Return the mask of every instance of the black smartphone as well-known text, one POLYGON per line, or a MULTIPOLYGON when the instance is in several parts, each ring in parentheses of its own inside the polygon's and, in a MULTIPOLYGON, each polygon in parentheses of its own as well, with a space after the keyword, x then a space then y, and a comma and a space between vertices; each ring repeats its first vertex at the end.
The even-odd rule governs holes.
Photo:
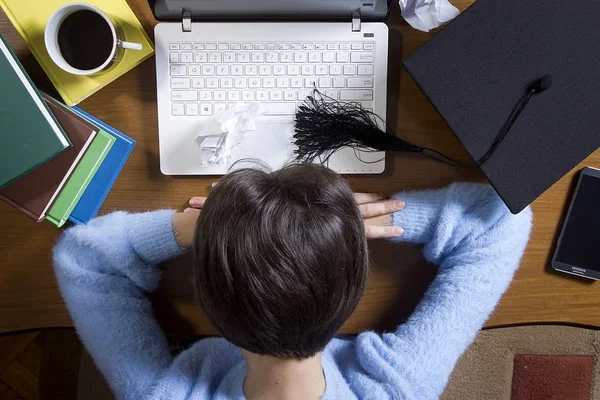
POLYGON ((600 280, 600 169, 586 167, 582 171, 563 226, 552 261, 552 265, 555 270, 595 280, 600 280))

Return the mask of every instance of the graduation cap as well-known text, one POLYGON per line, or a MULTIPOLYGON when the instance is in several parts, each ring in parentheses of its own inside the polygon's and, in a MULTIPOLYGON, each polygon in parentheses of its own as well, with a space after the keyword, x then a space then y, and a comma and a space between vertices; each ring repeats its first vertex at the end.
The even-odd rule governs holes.
POLYGON ((421 147, 379 130, 374 117, 365 110, 313 100, 301 109, 297 116, 296 136, 300 154, 305 156, 337 148, 308 134, 307 123, 329 115, 330 129, 336 130, 333 121, 344 128, 338 129, 337 142, 356 147, 370 147, 378 150, 415 152, 461 167, 480 167, 513 214, 519 212, 586 157, 600 146, 600 0, 479 0, 404 61, 405 68, 473 158, 474 162, 466 165, 458 163, 438 151, 421 147))

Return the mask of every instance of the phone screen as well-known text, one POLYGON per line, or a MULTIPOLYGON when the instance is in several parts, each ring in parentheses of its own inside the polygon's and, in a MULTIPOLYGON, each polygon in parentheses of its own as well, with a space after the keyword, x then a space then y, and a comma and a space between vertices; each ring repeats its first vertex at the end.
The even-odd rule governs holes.
POLYGON ((597 271, 600 271, 600 178, 588 175, 583 175, 570 212, 568 216, 556 256, 556 261, 576 267, 597 271))

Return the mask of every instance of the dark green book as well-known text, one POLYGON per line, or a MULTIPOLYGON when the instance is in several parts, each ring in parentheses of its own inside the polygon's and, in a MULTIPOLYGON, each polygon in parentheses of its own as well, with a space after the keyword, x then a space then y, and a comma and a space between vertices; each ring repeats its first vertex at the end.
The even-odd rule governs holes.
POLYGON ((1 34, 0 35, 0 189, 43 164, 59 154, 71 145, 68 138, 40 96, 39 92, 32 83, 27 74, 1 34))

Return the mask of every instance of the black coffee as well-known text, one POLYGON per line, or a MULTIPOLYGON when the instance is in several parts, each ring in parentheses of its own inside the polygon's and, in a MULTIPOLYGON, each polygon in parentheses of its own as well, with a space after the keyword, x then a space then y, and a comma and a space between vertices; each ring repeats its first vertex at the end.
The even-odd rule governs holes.
POLYGON ((89 10, 81 10, 73 13, 65 18, 59 28, 58 35, 58 45, 61 53, 66 62, 75 68, 83 70, 90 70, 101 66, 107 59, 112 51, 113 41, 112 32, 106 20, 98 14, 89 10))

